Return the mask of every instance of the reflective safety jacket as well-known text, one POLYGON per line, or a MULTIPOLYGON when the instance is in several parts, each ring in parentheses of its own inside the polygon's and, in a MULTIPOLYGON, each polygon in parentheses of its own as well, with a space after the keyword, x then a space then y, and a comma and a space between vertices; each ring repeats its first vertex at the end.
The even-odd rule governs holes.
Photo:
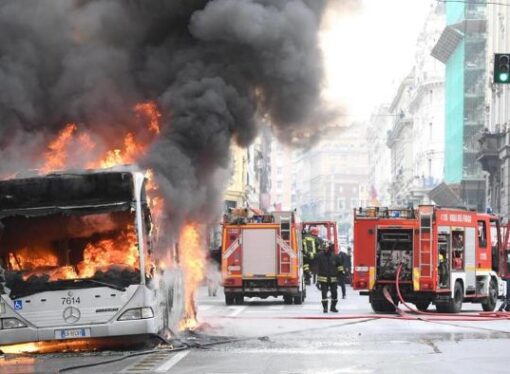
POLYGON ((310 234, 308 234, 303 237, 303 253, 306 258, 311 259, 315 258, 320 249, 321 241, 319 238, 310 234))
POLYGON ((339 256, 335 254, 331 251, 322 251, 318 254, 317 259, 317 263, 318 269, 317 278, 318 282, 330 282, 332 283, 337 282, 338 278, 337 279, 337 274, 344 271, 342 260, 339 256))

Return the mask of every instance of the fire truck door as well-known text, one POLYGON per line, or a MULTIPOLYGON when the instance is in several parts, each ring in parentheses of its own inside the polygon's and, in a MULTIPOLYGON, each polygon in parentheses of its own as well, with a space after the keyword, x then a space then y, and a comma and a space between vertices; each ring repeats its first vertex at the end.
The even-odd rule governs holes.
POLYGON ((243 267, 243 276, 252 275, 262 276, 275 275, 277 266, 276 257, 276 251, 277 247, 276 242, 276 229, 243 229, 243 235, 242 239, 243 251, 242 263, 243 267))
POLYGON ((475 228, 469 227, 465 229, 465 260, 466 282, 466 289, 471 289, 475 288, 476 284, 476 275, 475 271, 476 267, 476 241, 477 237, 475 228))

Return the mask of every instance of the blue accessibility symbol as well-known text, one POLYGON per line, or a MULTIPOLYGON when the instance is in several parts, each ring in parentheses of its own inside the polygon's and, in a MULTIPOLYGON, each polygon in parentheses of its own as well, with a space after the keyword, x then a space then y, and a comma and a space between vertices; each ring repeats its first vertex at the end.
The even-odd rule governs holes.
POLYGON ((17 310, 22 310, 23 308, 22 300, 15 300, 14 303, 14 309, 17 310))

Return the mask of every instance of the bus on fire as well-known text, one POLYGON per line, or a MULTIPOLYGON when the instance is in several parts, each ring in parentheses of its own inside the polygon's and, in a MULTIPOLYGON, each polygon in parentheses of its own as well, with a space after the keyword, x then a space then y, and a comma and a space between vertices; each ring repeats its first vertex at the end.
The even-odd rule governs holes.
POLYGON ((179 320, 183 310, 180 272, 175 268, 172 282, 164 282, 152 264, 153 226, 145 189, 146 178, 133 166, 100 170, 57 172, 42 176, 28 176, 0 181, 0 345, 28 342, 83 338, 150 334, 160 334, 179 320))

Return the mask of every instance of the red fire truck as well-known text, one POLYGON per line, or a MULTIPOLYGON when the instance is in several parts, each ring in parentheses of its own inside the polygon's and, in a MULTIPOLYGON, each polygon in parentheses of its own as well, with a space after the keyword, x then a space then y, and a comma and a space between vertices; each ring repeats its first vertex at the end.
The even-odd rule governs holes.
POLYGON ((396 290, 396 273, 400 267, 399 287, 404 301, 414 303, 419 310, 425 311, 431 303, 435 304, 438 312, 460 312, 463 302, 481 303, 483 310, 494 311, 498 297, 504 294, 503 283, 498 275, 501 265, 500 260, 504 250, 502 245, 500 222, 496 216, 462 209, 443 208, 425 204, 416 209, 361 208, 354 210, 354 263, 353 288, 368 296, 373 310, 377 312, 390 312, 395 310, 394 305, 384 296, 389 294, 397 306, 399 300, 396 290))
POLYGON ((276 212, 269 214, 242 215, 230 214, 225 216, 223 227, 222 252, 222 274, 226 305, 242 304, 245 297, 259 297, 264 299, 270 296, 276 297, 283 296, 285 304, 300 304, 304 301, 306 294, 304 283, 302 267, 302 251, 301 224, 294 212, 276 212))

